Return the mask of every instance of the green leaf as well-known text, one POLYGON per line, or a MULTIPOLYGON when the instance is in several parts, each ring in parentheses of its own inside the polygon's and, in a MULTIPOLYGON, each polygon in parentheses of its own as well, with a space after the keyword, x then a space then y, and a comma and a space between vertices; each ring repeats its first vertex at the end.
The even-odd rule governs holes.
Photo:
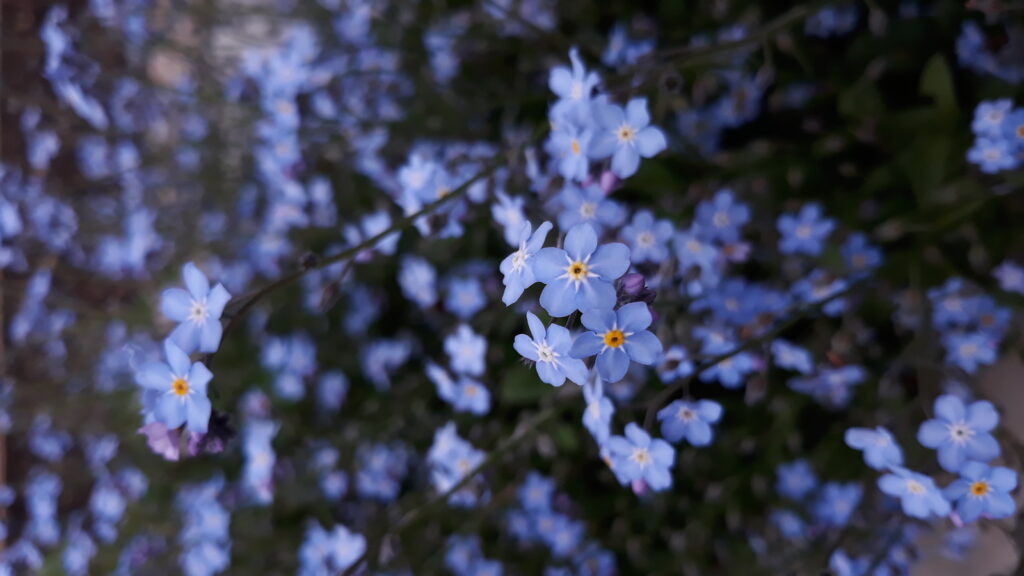
POLYGON ((945 115, 955 116, 958 111, 954 86, 951 72, 942 54, 935 54, 926 64, 920 80, 919 90, 921 94, 932 98, 935 103, 935 107, 945 115))
POLYGON ((500 386, 502 402, 508 404, 534 404, 549 392, 552 387, 540 381, 535 371, 520 364, 517 364, 507 370, 500 386))

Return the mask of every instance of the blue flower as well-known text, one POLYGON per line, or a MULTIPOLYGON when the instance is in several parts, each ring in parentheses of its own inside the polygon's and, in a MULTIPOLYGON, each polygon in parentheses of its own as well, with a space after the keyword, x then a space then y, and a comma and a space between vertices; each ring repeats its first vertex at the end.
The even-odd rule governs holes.
POLYGON ((967 158, 970 162, 979 166, 982 172, 990 174, 1005 170, 1015 169, 1021 162, 1013 151, 1011 142, 1003 138, 979 137, 972 148, 967 151, 967 158))
POLYGON ((823 218, 821 206, 816 203, 811 203, 804 206, 798 215, 784 214, 779 217, 777 223, 778 230, 782 236, 779 243, 779 250, 786 254, 804 254, 812 256, 816 256, 820 254, 824 246, 824 242, 835 226, 835 222, 827 218, 823 218))
POLYGON ((554 119, 551 134, 547 143, 545 149, 557 162, 559 174, 568 181, 583 182, 589 175, 589 158, 587 154, 593 133, 589 111, 583 107, 576 107, 564 111, 559 118, 554 119))
POLYGON ((514 348, 522 356, 535 362, 540 380, 557 387, 562 385, 567 378, 578 385, 585 384, 588 371, 583 361, 569 356, 572 340, 570 332, 564 327, 552 323, 546 330, 541 320, 531 313, 526 314, 532 338, 522 333, 516 336, 514 342, 514 348))
POLYGON ((552 109, 551 114, 551 119, 557 119, 574 108, 581 108, 588 110, 591 95, 600 80, 598 75, 593 72, 587 73, 578 55, 578 51, 574 47, 569 53, 572 69, 564 67, 557 67, 552 70, 549 76, 549 87, 560 99, 552 109))
POLYGON ((1019 294, 1024 295, 1024 268, 1012 262, 1007 261, 1002 263, 993 271, 993 275, 998 281, 1002 290, 1019 294))
POLYGON ((783 496, 795 500, 801 500, 808 494, 814 490, 818 484, 818 479, 808 460, 801 459, 785 464, 778 465, 777 474, 776 491, 783 496))
POLYGON ((489 390, 481 383, 463 376, 456 381, 442 368, 432 363, 428 363, 426 367, 426 373, 429 379, 435 384, 440 398, 453 406, 457 412, 467 412, 478 415, 483 415, 489 413, 491 405, 491 398, 489 390))
POLYGON ((537 252, 533 267, 535 278, 546 285, 540 296, 540 304, 553 317, 566 316, 577 310, 602 309, 610 310, 616 302, 616 292, 612 282, 624 274, 630 265, 629 249, 621 243, 610 243, 598 248, 596 231, 588 224, 581 224, 569 230, 565 239, 565 250, 551 247, 544 248, 537 252))
POLYGON ((640 158, 651 158, 666 148, 667 144, 664 134, 657 128, 649 125, 650 121, 646 98, 637 98, 630 101, 624 111, 621 107, 605 102, 595 102, 592 107, 595 121, 597 126, 590 144, 589 155, 597 160, 612 156, 611 169, 620 178, 627 178, 637 171, 640 158))
POLYGON ((483 375, 485 368, 485 356, 487 348, 487 342, 485 338, 477 334, 467 324, 462 324, 457 329, 455 333, 447 337, 444 342, 444 348, 449 357, 450 365, 453 371, 457 373, 478 376, 483 375))
POLYGON ((611 420, 615 411, 614 405, 608 397, 603 394, 603 386, 597 373, 592 373, 592 380, 590 384, 584 385, 584 398, 586 405, 583 417, 583 423, 599 445, 603 445, 611 433, 611 420))
POLYGON ((810 374, 813 370, 813 362, 810 353, 805 349, 782 339, 775 339, 771 345, 771 352, 775 363, 778 367, 798 372, 802 374, 810 374))
POLYGON ((672 485, 671 469, 674 464, 675 452, 671 445, 660 439, 653 439, 635 423, 628 423, 625 429, 625 436, 612 436, 606 444, 615 469, 628 482, 644 481, 653 491, 665 490, 672 485))
POLYGON ((477 278, 471 277, 467 278, 455 278, 450 281, 448 288, 448 292, 445 302, 445 307, 459 318, 463 320, 469 320, 486 305, 486 298, 480 282, 477 278))
POLYGON ((1010 493, 1017 487, 1017 472, 1004 467, 990 467, 979 462, 967 462, 960 471, 960 478, 948 486, 944 491, 944 497, 957 504, 957 513, 964 522, 972 522, 983 516, 996 519, 1012 517, 1016 511, 1016 504, 1010 493))
POLYGON ((971 127, 976 136, 984 136, 994 138, 998 138, 1002 137, 1005 121, 1013 106, 1011 99, 1002 99, 991 101, 984 101, 979 103, 975 110, 974 116, 971 127))
POLYGON ((222 326, 219 320, 226 304, 230 300, 231 296, 221 283, 211 289, 208 279, 191 261, 184 266, 182 274, 188 291, 178 288, 171 288, 164 291, 161 300, 161 309, 164 315, 173 320, 180 323, 170 335, 170 339, 186 353, 197 351, 211 353, 218 350, 222 334, 222 326))
POLYGON ((725 189, 717 192, 711 200, 702 202, 698 205, 696 213, 696 222, 698 231, 706 238, 710 240, 718 240, 726 244, 739 242, 741 229, 750 219, 749 208, 744 204, 735 201, 731 190, 725 189))
POLYGON ((878 267, 882 261, 882 253, 878 248, 870 243, 866 234, 858 232, 850 235, 841 248, 841 252, 847 266, 853 274, 858 275, 868 272, 878 267))
POLYGON ((517 301, 524 291, 536 281, 532 259, 535 254, 541 249, 552 226, 550 222, 543 222, 531 235, 532 227, 529 221, 523 223, 519 235, 518 249, 503 260, 498 268, 503 275, 503 283, 505 287, 502 299, 507 306, 517 301))
POLYGON ((547 511, 551 509, 551 504, 555 489, 555 484, 552 479, 532 470, 527 476, 525 482, 519 487, 518 494, 520 504, 525 510, 532 511, 547 511))
POLYGON ((554 198, 549 208, 554 212, 558 212, 558 223, 561 229, 568 230, 579 224, 587 223, 594 227, 595 232, 601 234, 606 227, 613 228, 618 226, 626 219, 626 211, 618 204, 608 199, 603 189, 598 184, 593 184, 583 187, 579 187, 573 184, 567 184, 558 196, 554 198))
POLYGON ((807 531, 807 527, 805 522, 801 516, 790 510, 783 509, 779 510, 774 510, 769 517, 770 522, 774 525, 785 538, 792 540, 803 539, 806 535, 807 531))
POLYGON ((1024 108, 1019 108, 1012 111, 1007 117, 1002 127, 1002 135, 1009 144, 1011 149, 1016 151, 1018 156, 1024 151, 1024 108))
POLYGON ((824 485, 819 499, 815 502, 813 511, 816 519, 823 524, 836 527, 845 526, 861 501, 863 490, 861 484, 853 482, 849 483, 829 482, 824 485))
POLYGON ((191 363, 187 354, 169 339, 163 344, 168 363, 158 362, 149 362, 140 367, 136 375, 136 381, 151 394, 151 407, 154 418, 172 429, 187 424, 187 429, 193 433, 206 434, 211 413, 211 404, 207 396, 207 386, 214 375, 201 363, 191 363))
POLYGON ((623 306, 616 311, 596 309, 586 310, 582 316, 582 324, 593 332, 586 332, 577 337, 569 354, 575 358, 586 358, 597 354, 596 367, 601 378, 609 383, 623 379, 631 361, 651 366, 662 352, 662 345, 654 334, 646 330, 653 319, 646 304, 642 302, 634 302, 623 306))
POLYGON ((865 461, 868 466, 876 470, 883 470, 903 465, 903 456, 901 448, 895 441, 891 433, 883 427, 878 427, 874 430, 865 428, 852 428, 847 430, 844 437, 846 444, 854 449, 863 451, 865 461))
POLYGON ((655 220, 653 214, 647 210, 638 210, 635 214, 631 223, 623 227, 621 231, 622 237, 631 249, 632 260, 636 263, 649 262, 659 264, 669 257, 668 241, 673 237, 674 231, 672 224, 667 220, 655 220))
POLYGON ((918 440, 923 446, 938 450, 938 459, 942 468, 950 472, 958 472, 967 460, 986 462, 996 458, 1000 452, 999 444, 990 433, 998 424, 999 416, 992 404, 986 401, 975 402, 966 407, 960 399, 951 395, 942 395, 936 399, 934 406, 935 418, 923 423, 918 432, 918 440))
POLYGON ((949 503, 938 489, 931 477, 902 468, 893 468, 892 473, 887 474, 878 479, 878 485, 881 491, 891 496, 900 498, 903 511, 909 516, 924 519, 931 516, 946 517, 950 512, 951 508, 949 503))
POLYGON ((997 344, 988 335, 981 333, 952 333, 944 336, 942 340, 946 351, 946 361, 959 367, 970 374, 975 373, 981 365, 990 365, 996 361, 997 344))
POLYGON ((428 308, 436 305, 438 297, 436 286, 437 273, 433 266, 423 258, 412 256, 406 256, 401 260, 398 275, 398 281, 403 294, 410 300, 422 308, 428 308))
POLYGON ((694 368, 693 363, 689 358, 685 348, 679 345, 675 345, 668 348, 661 357, 657 370, 659 376, 663 382, 667 383, 682 378, 686 377, 693 373, 694 368))
POLYGON ((669 441, 675 443, 685 438, 689 443, 695 446, 704 446, 710 444, 713 436, 711 424, 718 422, 722 415, 722 406, 716 402, 709 400, 702 400, 695 402, 676 400, 659 411, 657 416, 661 423, 661 430, 664 437, 669 441))

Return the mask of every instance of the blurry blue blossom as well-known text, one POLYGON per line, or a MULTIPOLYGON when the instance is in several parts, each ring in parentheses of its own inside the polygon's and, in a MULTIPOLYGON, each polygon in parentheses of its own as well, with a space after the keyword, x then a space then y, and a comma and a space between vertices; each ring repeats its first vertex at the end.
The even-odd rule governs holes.
POLYGON ((503 302, 508 306, 517 301, 525 290, 536 282, 533 258, 542 247, 552 226, 550 222, 544 222, 533 232, 531 222, 527 221, 522 224, 518 238, 518 249, 501 261, 499 268, 502 274, 505 288, 502 298, 503 302))
POLYGON ((1018 480, 1016 471, 1003 467, 991 467, 979 462, 968 462, 959 471, 960 478, 948 486, 943 492, 946 499, 956 503, 956 511, 962 521, 971 523, 981 517, 997 519, 1012 517, 1016 511, 1016 504, 1011 492, 1016 489, 1018 480))
POLYGON ((676 443, 685 438, 693 446, 705 446, 711 443, 713 434, 711 425, 718 422, 722 415, 722 406, 716 402, 709 400, 701 400, 694 402, 682 400, 676 400, 660 410, 658 414, 658 419, 661 423, 662 435, 670 442, 676 443))
POLYGON ((613 467, 622 474, 627 481, 634 482, 642 481, 653 491, 662 491, 672 486, 671 470, 675 461, 675 451, 668 443, 660 439, 653 439, 635 423, 628 423, 625 429, 625 436, 613 436, 609 438, 606 445, 612 460, 613 467))
POLYGON ((221 283, 211 289, 208 279, 192 262, 185 264, 182 272, 187 291, 180 288, 170 288, 164 291, 161 297, 161 309, 164 315, 179 324, 169 337, 180 348, 187 353, 197 351, 209 353, 217 351, 222 336, 221 315, 231 296, 221 283))
POLYGON ((936 486, 932 478, 897 466, 889 473, 879 478, 878 485, 881 491, 889 495, 900 499, 903 511, 909 516, 924 519, 934 516, 944 517, 950 513, 951 508, 949 503, 936 486))
POLYGON ((668 145, 664 135, 658 128, 649 125, 650 121, 646 98, 637 98, 630 101, 624 109, 611 103, 594 103, 594 118, 597 126, 588 152, 591 157, 597 159, 612 157, 611 170, 620 178, 627 178, 637 171, 640 158, 651 158, 665 149, 668 145))
POLYGON ((630 261, 629 249, 621 243, 611 243, 598 247, 597 234, 589 224, 581 224, 570 229, 565 240, 565 250, 552 247, 541 249, 536 255, 534 263, 534 273, 538 281, 546 284, 540 298, 540 305, 554 317, 566 316, 576 310, 611 309, 616 301, 615 289, 611 282, 623 275, 629 267, 630 261))
POLYGON ((777 226, 780 235, 779 250, 786 254, 805 254, 811 256, 818 256, 824 248, 824 242, 834 228, 836 222, 822 216, 822 207, 816 203, 809 203, 804 206, 797 215, 785 214, 778 217, 777 226))
POLYGON ((609 382, 616 382, 624 377, 631 361, 646 365, 652 365, 662 352, 662 345, 655 335, 647 330, 652 320, 648 306, 642 302, 634 302, 623 306, 616 311, 597 309, 587 309, 582 316, 582 324, 590 331, 582 333, 574 341, 569 355, 576 358, 587 358, 597 354, 596 366, 598 373, 603 380, 609 382))
POLYGON ((876 470, 883 470, 904 465, 902 450, 889 431, 881 426, 874 429, 862 428, 851 428, 846 431, 844 436, 846 444, 852 448, 863 452, 865 461, 868 466, 876 470))
POLYGON ((937 450, 939 462, 943 469, 950 472, 958 472, 967 460, 986 462, 998 457, 1000 451, 999 445, 991 433, 999 423, 999 416, 992 404, 986 401, 976 401, 967 406, 959 399, 950 395, 942 395, 935 400, 934 407, 935 418, 924 422, 919 429, 917 437, 919 442, 926 447, 937 450))
POLYGON ((201 363, 191 363, 187 355, 176 345, 169 340, 164 343, 166 362, 150 362, 141 366, 136 374, 136 380, 144 388, 149 400, 146 404, 155 420, 173 428, 185 425, 189 431, 206 434, 211 414, 211 404, 207 396, 207 385, 214 375, 201 363))
POLYGON ((588 371, 583 361, 570 356, 570 350, 573 345, 571 334, 567 329, 556 324, 552 324, 546 328, 537 316, 528 312, 527 319, 531 335, 520 334, 515 337, 514 348, 523 357, 536 363, 536 368, 541 381, 554 386, 561 386, 567 379, 581 386, 586 381, 588 371))

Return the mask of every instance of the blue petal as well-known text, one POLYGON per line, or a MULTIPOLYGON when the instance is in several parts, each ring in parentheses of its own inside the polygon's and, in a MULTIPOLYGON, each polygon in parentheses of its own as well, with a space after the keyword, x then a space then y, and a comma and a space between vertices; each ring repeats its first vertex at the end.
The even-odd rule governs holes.
POLYGON ((627 337, 624 345, 625 351, 633 361, 646 365, 650 365, 654 363, 662 352, 662 344, 655 335, 648 331, 642 331, 627 337))
POLYGON ((886 474, 878 479, 877 483, 879 488, 884 493, 896 497, 900 497, 905 492, 906 482, 903 478, 895 474, 886 474))
POLYGON ((704 446, 710 444, 712 437, 712 431, 709 425, 702 421, 698 420, 691 423, 690 424, 686 438, 693 446, 704 446))
POLYGON ((610 131, 600 131, 593 136, 587 151, 588 156, 593 159, 604 159, 614 154, 619 145, 618 140, 614 133, 610 131))
POLYGON ((625 110, 625 121, 637 131, 647 126, 650 122, 646 98, 633 98, 627 104, 625 110))
POLYGON ((1008 494, 1004 493, 994 493, 989 496, 987 511, 987 515, 993 518, 1006 518, 1014 515, 1016 508, 1015 500, 1008 494))
POLYGON ((947 425, 937 420, 928 420, 922 424, 918 432, 917 439, 924 447, 935 449, 942 445, 950 439, 950 435, 948 431, 947 425))
POLYGON ((961 400, 954 396, 950 395, 943 395, 936 399, 934 406, 936 416, 950 423, 955 423, 964 419, 965 413, 965 409, 961 400))
POLYGON ((572 343, 572 336, 570 331, 564 327, 556 324, 553 324, 548 327, 547 338, 548 343, 555 352, 563 355, 567 354, 571 347, 572 343))
POLYGON ((564 373, 558 370, 550 363, 542 362, 538 362, 536 366, 541 381, 556 387, 563 385, 566 377, 564 373))
POLYGON ((966 411, 966 424, 978 432, 989 432, 997 426, 999 421, 999 416, 994 406, 989 401, 979 401, 971 404, 966 411))
POLYGON ((665 136, 658 128, 652 127, 647 127, 636 134, 636 148, 640 156, 647 158, 653 157, 668 147, 665 136))
POLYGON ((593 227, 587 223, 583 223, 572 227, 568 232, 565 239, 564 246, 565 251, 573 261, 580 261, 584 260, 594 252, 597 247, 597 235, 593 227))
POLYGON ((547 285, 541 293, 540 300, 541 306, 553 317, 563 317, 569 315, 577 309, 575 291, 568 280, 558 280, 547 285))
POLYGON ((209 282, 205 275, 199 270, 194 263, 190 262, 183 267, 183 279, 189 291, 195 299, 201 299, 207 296, 210 290, 209 282))
POLYGON ((1008 492, 1012 491, 1016 488, 1018 480, 1016 472, 1008 468, 1002 467, 993 467, 990 472, 989 481, 992 486, 998 490, 1008 492))
POLYGON ((592 332, 585 332, 578 336, 575 340, 570 351, 570 356, 574 358, 582 359, 598 354, 604 346, 603 338, 592 332))
POLYGON ((606 130, 611 131, 618 129, 625 121, 625 115, 623 111, 619 106, 608 103, 596 103, 593 107, 593 115, 598 125, 606 130))
POLYGON ((532 259, 532 268, 536 279, 542 283, 549 284, 561 275, 565 274, 570 262, 567 254, 564 250, 552 247, 548 247, 538 251, 532 259))
POLYGON ((617 311, 618 327, 625 332, 636 332, 646 330, 651 323, 652 317, 647 304, 643 302, 633 302, 623 306, 617 311))
POLYGON ((966 452, 963 447, 952 443, 946 443, 938 448, 938 460, 943 469, 950 472, 957 472, 966 460, 966 452))
POLYGON ((599 309, 610 309, 614 307, 617 297, 615 289, 611 283, 596 279, 592 279, 583 285, 582 290, 575 294, 575 306, 582 310, 599 309))
POLYGON ((582 360, 570 358, 563 358, 560 362, 561 369, 568 379, 578 385, 582 385, 586 383, 588 375, 588 370, 582 360))
POLYGON ((174 376, 167 365, 161 362, 148 362, 142 365, 136 373, 136 379, 139 384, 148 389, 153 390, 164 391, 169 389, 174 379, 174 376))
POLYGON ((609 349, 597 356, 596 367, 601 378, 610 383, 616 382, 622 379, 626 374, 629 364, 629 356, 620 348, 609 349))
POLYGON ((982 462, 987 462, 996 458, 1000 455, 1000 448, 998 443, 993 436, 986 434, 980 434, 973 437, 967 444, 967 455, 970 459, 982 462))
POLYGON ((189 387, 195 390, 203 396, 208 396, 208 383, 212 380, 213 376, 212 372, 203 364, 198 362, 193 364, 188 374, 188 381, 189 387))
POLYGON ((722 406, 716 402, 708 400, 702 400, 698 402, 697 411, 702 420, 713 423, 719 421, 723 412, 722 406))
POLYGON ((588 309, 584 311, 581 317, 581 323, 589 330, 602 334, 613 329, 616 322, 616 313, 609 308, 596 308, 594 309, 588 309))
POLYGON ((622 146, 613 154, 611 166, 613 172, 621 179, 625 179, 635 174, 638 168, 640 158, 639 154, 635 148, 628 146, 622 146))
POLYGON ((513 347, 520 355, 528 359, 536 362, 539 358, 532 340, 526 334, 520 334, 515 337, 513 347))
POLYGON ((546 338, 546 330, 543 323, 536 315, 531 312, 527 312, 527 318, 529 329, 533 339, 537 342, 546 338))
POLYGON ((181 322, 187 319, 191 311, 192 298, 188 292, 180 288, 171 288, 164 291, 161 298, 161 310, 164 315, 175 322, 181 322))
POLYGON ((206 353, 216 352, 219 347, 223 332, 223 328, 219 320, 208 319, 199 331, 199 351, 206 353))
POLYGON ((211 319, 219 319, 223 312, 224 308, 227 303, 231 299, 231 295, 222 284, 217 284, 211 291, 207 300, 207 309, 210 314, 211 319))
POLYGON ((198 324, 191 320, 187 320, 176 327, 169 336, 168 340, 172 342, 184 352, 192 352, 198 349, 200 337, 200 328, 198 324))
POLYGON ((169 339, 164 341, 164 347, 170 368, 174 375, 179 376, 183 376, 187 375, 191 365, 188 355, 185 352, 169 339))
POLYGON ((624 274, 628 269, 630 264, 630 253, 629 249, 626 245, 619 243, 609 243, 597 249, 593 255, 589 263, 590 270, 599 275, 602 279, 610 281, 618 278, 624 274))
POLYGON ((187 404, 187 411, 188 429, 192 432, 201 434, 205 434, 208 429, 208 425, 212 409, 210 400, 204 396, 192 396, 187 404))
POLYGON ((865 428, 850 428, 845 432, 844 439, 846 444, 852 448, 859 450, 863 450, 875 442, 875 437, 877 433, 873 430, 865 428))
POLYGON ((969 523, 978 519, 985 508, 985 499, 968 497, 961 500, 957 509, 957 511, 963 521, 969 523))
POLYGON ((155 408, 155 415, 157 419, 171 429, 179 427, 186 422, 187 414, 187 410, 184 402, 179 397, 174 394, 163 394, 157 401, 155 408))
POLYGON ((553 227, 552 223, 545 220, 537 229, 530 238, 527 244, 527 252, 534 253, 541 249, 549 232, 553 227))

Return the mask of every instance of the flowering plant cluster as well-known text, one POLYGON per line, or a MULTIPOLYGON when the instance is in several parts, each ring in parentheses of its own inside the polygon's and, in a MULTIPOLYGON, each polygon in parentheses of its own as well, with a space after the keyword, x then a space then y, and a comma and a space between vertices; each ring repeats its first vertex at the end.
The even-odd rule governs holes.
MULTIPOLYGON (((1024 239, 1013 231, 1024 212, 1023 12, 997 2, 823 1, 782 8, 750 2, 700 4, 507 0, 291 0, 243 5, 219 0, 180 7, 142 0, 3 6, 0 224, 0 574, 114 574, 487 575, 762 574, 909 575, 927 562, 966 562, 992 533, 1024 543, 1018 488, 1024 453, 1020 406, 1002 380, 1019 381, 1024 286, 1024 239)), ((1005 563, 1020 572, 1024 556, 1005 563)))

